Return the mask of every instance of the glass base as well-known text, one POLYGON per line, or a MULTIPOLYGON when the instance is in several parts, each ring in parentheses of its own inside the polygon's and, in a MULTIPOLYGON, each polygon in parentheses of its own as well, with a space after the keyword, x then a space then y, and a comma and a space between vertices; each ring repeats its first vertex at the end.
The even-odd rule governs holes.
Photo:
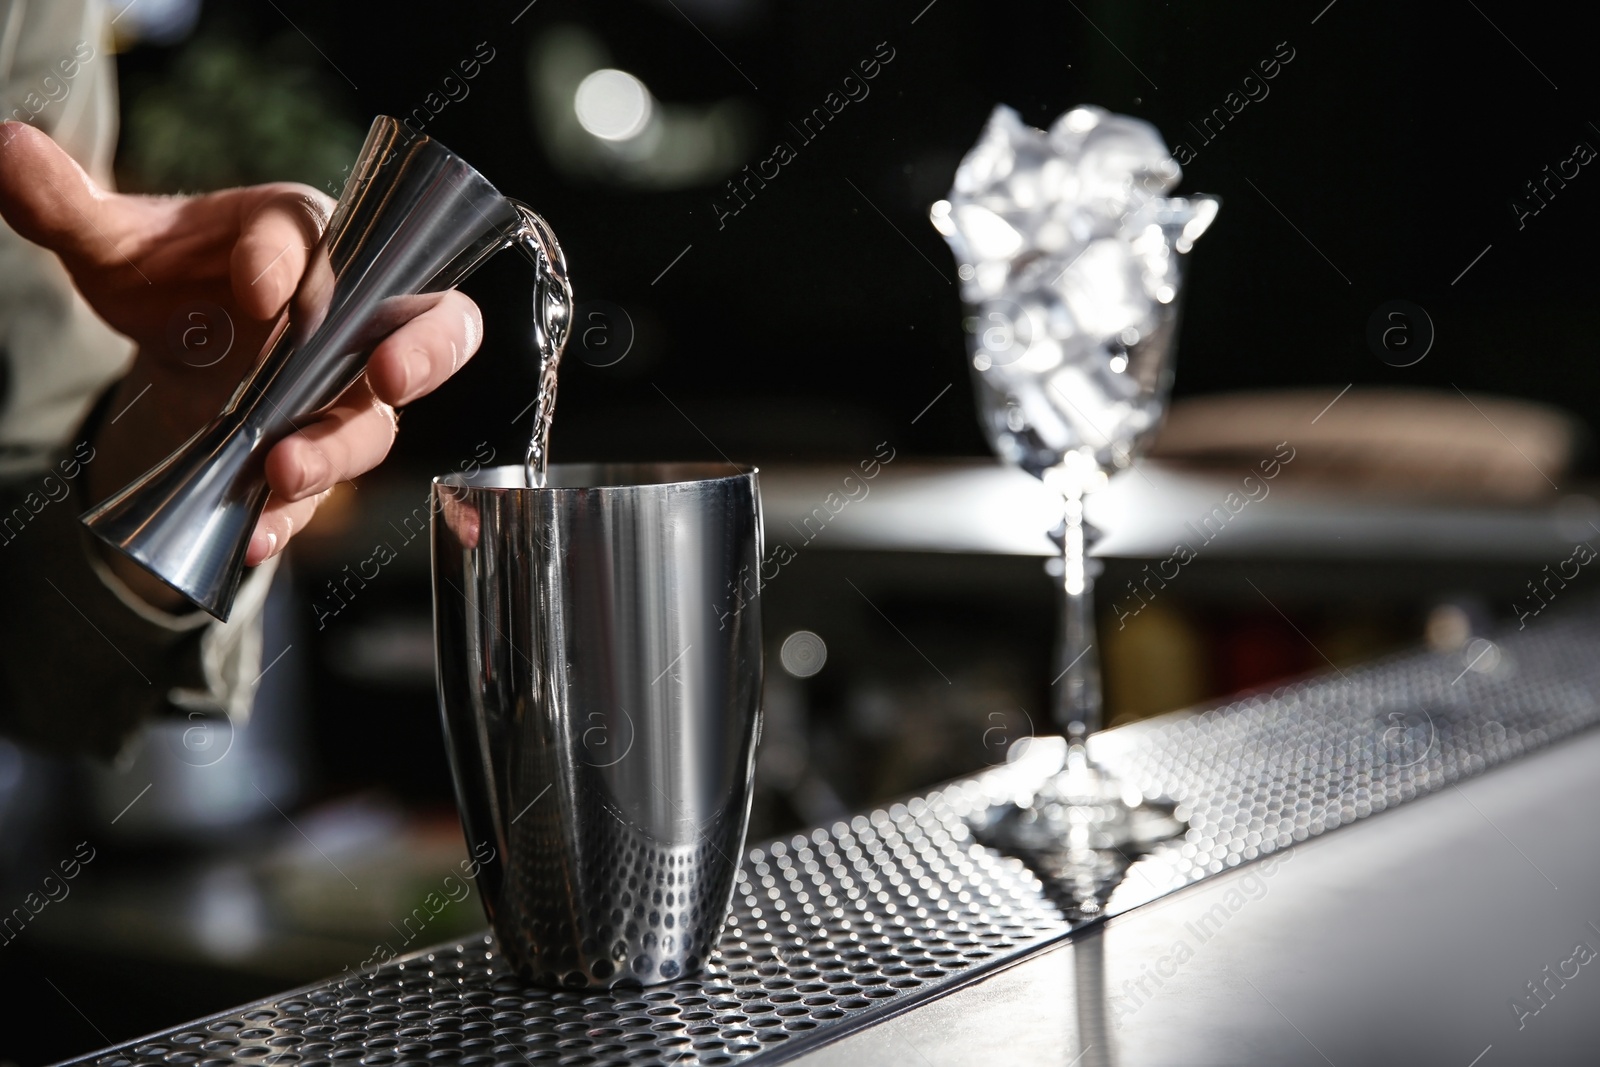
POLYGON ((983 844, 1023 860, 1039 876, 1057 904, 1073 919, 1091 919, 1102 915, 1105 903, 1134 860, 1160 843, 1181 835, 1187 826, 1174 815, 1174 806, 1126 794, 1121 784, 1078 754, 1071 754, 1064 769, 1047 781, 1028 802, 998 807, 973 831, 983 844))

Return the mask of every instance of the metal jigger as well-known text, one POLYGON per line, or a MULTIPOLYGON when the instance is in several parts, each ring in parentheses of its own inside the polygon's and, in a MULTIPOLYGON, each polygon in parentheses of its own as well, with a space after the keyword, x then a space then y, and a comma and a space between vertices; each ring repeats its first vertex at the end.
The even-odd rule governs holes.
POLYGON ((271 448, 332 403, 357 380, 374 345, 436 299, 429 295, 454 287, 496 252, 519 244, 539 269, 546 298, 536 312, 563 325, 571 302, 563 255, 546 225, 528 208, 503 196, 467 163, 432 138, 413 134, 392 117, 375 118, 354 169, 291 302, 289 320, 260 363, 220 415, 164 461, 81 517, 88 529, 216 618, 226 621, 243 574, 246 551, 268 495, 263 462, 271 448))

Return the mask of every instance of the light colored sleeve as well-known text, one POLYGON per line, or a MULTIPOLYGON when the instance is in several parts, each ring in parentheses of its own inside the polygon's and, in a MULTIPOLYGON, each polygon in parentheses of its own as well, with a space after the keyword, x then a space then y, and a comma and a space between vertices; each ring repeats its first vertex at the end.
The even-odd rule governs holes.
MULTIPOLYGON (((257 567, 242 587, 229 624, 219 624, 202 613, 168 614, 144 603, 107 569, 77 517, 95 502, 84 498, 82 471, 94 461, 93 430, 110 413, 89 411, 128 368, 134 345, 100 320, 74 289, 56 257, 23 240, 0 222, 0 729, 40 748, 114 756, 144 721, 156 716, 206 711, 240 720, 247 714, 261 667, 261 611, 275 566, 257 567)), ((109 186, 117 119, 115 76, 104 8, 97 0, 0 0, 0 118, 23 120, 46 131, 100 181, 109 186)))

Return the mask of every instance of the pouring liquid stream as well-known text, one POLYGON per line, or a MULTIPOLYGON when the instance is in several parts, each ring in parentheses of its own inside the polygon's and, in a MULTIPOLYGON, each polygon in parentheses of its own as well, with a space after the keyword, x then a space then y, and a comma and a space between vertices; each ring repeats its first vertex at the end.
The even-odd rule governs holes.
POLYGON ((519 248, 535 267, 532 338, 538 366, 531 435, 525 459, 525 481, 528 488, 541 488, 545 486, 549 452, 549 436, 555 408, 558 368, 570 325, 573 299, 565 258, 551 230, 542 218, 524 205, 513 201, 522 217, 523 226, 516 239, 519 248))
POLYGON ((549 438, 556 397, 559 354, 550 355, 540 348, 539 358, 537 394, 533 407, 533 428, 525 458, 525 479, 527 488, 545 488, 549 452, 549 438))

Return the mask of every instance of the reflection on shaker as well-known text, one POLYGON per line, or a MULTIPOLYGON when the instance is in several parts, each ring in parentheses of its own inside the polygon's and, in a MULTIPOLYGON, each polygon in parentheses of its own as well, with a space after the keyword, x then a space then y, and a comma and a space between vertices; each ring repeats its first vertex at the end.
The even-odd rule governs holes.
POLYGON ((481 528, 481 516, 477 507, 465 494, 457 493, 452 487, 441 487, 438 491, 436 508, 448 528, 463 548, 472 549, 478 547, 481 528))
POLYGON ((755 475, 716 466, 555 466, 544 489, 528 488, 520 465, 436 479, 434 534, 435 622, 441 712, 467 839, 496 841, 497 855, 478 875, 484 903, 509 961, 542 984, 579 987, 658 983, 702 969, 724 924, 748 817, 761 680, 759 600, 752 596, 729 613, 718 604, 718 594, 760 559, 760 519, 755 475))

